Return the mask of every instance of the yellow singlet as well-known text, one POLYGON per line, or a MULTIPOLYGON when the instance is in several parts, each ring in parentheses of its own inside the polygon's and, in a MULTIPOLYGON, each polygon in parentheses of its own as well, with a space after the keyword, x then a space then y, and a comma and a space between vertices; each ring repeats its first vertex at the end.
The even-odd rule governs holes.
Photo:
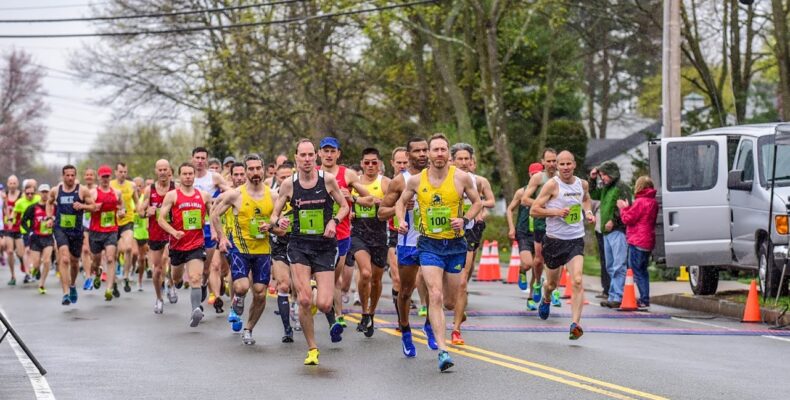
POLYGON ((435 239, 454 239, 462 236, 465 231, 454 231, 450 224, 450 218, 462 218, 462 198, 457 192, 454 183, 455 166, 450 166, 446 177, 439 187, 432 186, 428 178, 427 169, 420 172, 420 182, 417 192, 417 201, 421 218, 419 229, 421 234, 427 237, 435 239))
MULTIPOLYGON (((377 208, 375 205, 370 207, 365 207, 358 204, 354 204, 353 211, 356 218, 377 218, 377 208)), ((368 184, 363 184, 367 190, 369 194, 375 198, 382 199, 384 198, 384 194, 381 183, 382 179, 382 175, 379 175, 376 180, 368 184)), ((359 196, 359 193, 354 189, 352 189, 352 196, 359 196)))
POLYGON ((133 199, 134 190, 134 184, 128 180, 124 181, 123 185, 119 184, 117 180, 113 180, 109 183, 112 188, 121 192, 121 200, 126 211, 126 213, 123 219, 119 218, 117 222, 118 226, 122 226, 133 222, 134 220, 135 207, 133 199))
POLYGON ((239 187, 241 195, 241 205, 237 214, 233 216, 233 243, 241 253, 258 255, 271 253, 268 233, 259 231, 258 226, 260 221, 269 221, 273 208, 273 203, 270 188, 264 185, 264 195, 260 200, 256 200, 251 197, 247 190, 246 184, 239 187))

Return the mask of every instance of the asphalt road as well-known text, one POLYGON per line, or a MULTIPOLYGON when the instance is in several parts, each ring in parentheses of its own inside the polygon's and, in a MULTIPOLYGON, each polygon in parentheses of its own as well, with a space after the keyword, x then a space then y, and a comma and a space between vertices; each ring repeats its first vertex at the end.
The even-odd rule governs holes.
MULTIPOLYGON (((309 368, 301 364, 307 347, 299 331, 294 344, 281 344, 282 328, 279 317, 273 314, 275 303, 270 297, 264 316, 255 332, 256 346, 242 346, 239 335, 231 331, 225 317, 208 308, 207 316, 197 329, 188 327, 188 291, 181 290, 178 305, 165 304, 164 315, 152 314, 153 290, 148 279, 142 292, 122 293, 121 298, 105 303, 101 291, 81 292, 78 304, 66 307, 60 305, 59 283, 52 275, 48 283, 49 295, 38 295, 35 284, 7 287, 8 269, 0 268, 0 307, 48 372, 45 377, 52 396, 35 391, 27 372, 7 340, 0 344, 0 399, 146 399, 251 398, 334 398, 355 399, 447 398, 462 396, 466 398, 641 399, 790 399, 790 336, 788 331, 769 332, 766 327, 654 306, 649 313, 619 313, 598 307, 591 291, 582 322, 586 334, 578 341, 568 341, 569 305, 552 309, 553 316, 544 322, 533 313, 522 313, 525 296, 513 285, 472 282, 469 315, 464 334, 467 346, 451 346, 456 365, 449 373, 439 374, 435 352, 428 350, 418 334, 418 358, 406 360, 401 353, 399 334, 388 327, 395 321, 391 299, 383 297, 377 317, 378 328, 372 339, 347 328, 343 341, 332 345, 323 316, 316 317, 321 365, 309 368)), ((412 317, 412 327, 420 327, 422 318, 412 317)))

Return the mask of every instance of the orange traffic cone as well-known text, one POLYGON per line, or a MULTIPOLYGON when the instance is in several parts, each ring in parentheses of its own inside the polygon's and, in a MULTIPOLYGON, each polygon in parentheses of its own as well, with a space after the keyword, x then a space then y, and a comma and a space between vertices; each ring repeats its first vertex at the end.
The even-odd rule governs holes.
POLYGON ((475 280, 480 281, 485 281, 490 279, 490 267, 489 269, 490 261, 490 243, 486 240, 483 245, 480 262, 477 269, 477 275, 475 280))
POLYGON ((490 281, 499 281, 502 279, 498 247, 498 241, 493 241, 491 253, 490 257, 491 261, 490 268, 490 281))
POLYGON ((518 278, 520 271, 520 267, 521 263, 519 255, 519 250, 517 241, 513 241, 511 250, 511 254, 509 266, 507 275, 507 279, 502 283, 510 284, 514 284, 518 282, 518 278))
MULTIPOLYGON (((564 280, 565 284, 565 286, 564 284, 565 289, 561 297, 563 299, 569 299, 572 297, 573 293, 572 285, 570 283, 570 278, 569 271, 563 267, 562 268, 564 269, 564 273, 562 273, 562 275, 561 282, 563 282, 564 280)), ((560 283, 560 286, 563 286, 562 283, 560 283)))
POLYGON ((638 307, 635 296, 635 291, 633 273, 632 269, 628 268, 627 271, 621 304, 619 311, 634 311, 638 310, 638 307))
POLYGON ((742 322, 749 323, 758 322, 762 322, 758 295, 757 293, 756 280, 752 279, 750 287, 749 292, 747 299, 743 317, 742 322))
POLYGON ((567 271, 564 266, 560 268, 562 268, 561 277, 560 281, 558 285, 560 287, 566 287, 567 285, 569 275, 568 275, 567 271))

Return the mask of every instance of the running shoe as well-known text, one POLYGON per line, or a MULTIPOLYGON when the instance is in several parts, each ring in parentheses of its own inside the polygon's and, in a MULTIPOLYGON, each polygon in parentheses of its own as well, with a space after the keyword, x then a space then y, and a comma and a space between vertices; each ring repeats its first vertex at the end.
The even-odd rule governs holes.
POLYGON ((342 334, 344 330, 344 328, 338 323, 336 322, 331 326, 330 331, 330 336, 332 343, 336 343, 342 341, 342 334))
POLYGON ((26 284, 32 282, 34 279, 28 274, 27 273, 23 279, 23 284, 26 284))
POLYGON ((317 365, 320 363, 319 362, 318 358, 320 353, 318 349, 316 348, 314 349, 309 349, 307 355, 306 359, 304 361, 304 365, 317 365))
POLYGON ((67 306, 71 304, 71 302, 69 298, 69 295, 63 295, 62 303, 61 304, 65 306, 67 306))
POLYGON ((421 306, 418 312, 418 316, 423 317, 427 316, 428 310, 427 306, 421 306))
POLYGON ((527 290, 529 285, 528 284, 527 275, 526 271, 520 271, 518 277, 518 281, 517 283, 520 290, 525 291, 527 290))
POLYGON ((541 301, 540 304, 538 312, 539 312, 539 317, 544 320, 548 319, 550 312, 551 305, 550 302, 541 301))
POLYGON ((533 311, 537 310, 537 303, 531 298, 530 297, 527 301, 527 310, 529 311, 533 311))
POLYGON ((361 306, 361 301, 359 297, 358 293, 354 293, 354 301, 353 305, 356 306, 361 306))
POLYGON ((76 304, 78 300, 78 294, 77 290, 75 286, 70 286, 69 290, 69 294, 68 294, 70 301, 72 304, 76 304))
POLYGON ((178 294, 175 287, 171 286, 167 288, 167 296, 170 303, 173 304, 177 303, 178 299, 178 294))
POLYGON ((94 276, 92 279, 93 283, 93 288, 97 290, 101 287, 101 283, 103 280, 98 279, 94 276))
POLYGON ((452 359, 447 351, 440 351, 438 355, 438 365, 441 372, 443 372, 450 368, 454 366, 452 359))
POLYGON ((197 327, 199 323, 202 319, 204 315, 203 312, 200 307, 198 307, 193 310, 190 321, 190 327, 197 327))
POLYGON ((104 282, 106 281, 107 277, 106 272, 102 272, 101 275, 101 281, 104 282))
POLYGON ((363 314, 360 320, 357 325, 356 330, 358 332, 363 332, 365 328, 366 324, 367 315, 363 314))
POLYGON ((153 270, 149 269, 147 270, 146 271, 146 275, 147 279, 152 279, 152 271, 153 270))
POLYGON ((131 288, 130 283, 128 278, 124 278, 124 285, 123 290, 128 293, 131 292, 131 288))
POLYGON ((540 302, 542 293, 542 285, 538 282, 536 282, 533 286, 532 298, 535 303, 540 302))
POLYGON ((40 280, 41 272, 38 268, 33 268, 31 272, 32 276, 36 279, 34 280, 40 280))
POLYGON ((189 289, 190 287, 190 286, 189 282, 185 281, 183 281, 176 285, 176 287, 180 290, 182 285, 184 289, 189 289))
POLYGON ((105 292, 105 301, 110 301, 113 299, 113 295, 111 290, 109 289, 108 288, 105 292))
POLYGON ((120 297, 120 291, 118 290, 118 286, 117 282, 114 282, 112 288, 112 292, 113 296, 117 298, 120 297))
POLYGON ((285 329, 285 333, 281 340, 283 344, 284 343, 292 343, 294 342, 293 335, 293 330, 291 327, 287 327, 289 328, 285 329))
POLYGON ((238 296, 238 295, 233 298, 231 307, 239 317, 243 315, 244 307, 244 303, 245 297, 243 296, 238 296))
POLYGON ((231 308, 227 318, 228 323, 232 323, 240 321, 240 318, 233 308, 231 308))
POLYGON ((372 315, 368 315, 367 323, 364 327, 364 328, 363 332, 365 336, 369 338, 373 336, 374 332, 374 323, 372 315))
POLYGON ((560 298, 560 294, 559 290, 555 289, 556 290, 552 291, 551 298, 551 305, 555 307, 561 307, 562 303, 560 298))
POLYGON ((41 295, 45 295, 47 292, 46 288, 42 287, 39 287, 38 290, 41 295))
POLYGON ((94 289, 93 288, 93 278, 91 277, 87 277, 84 282, 83 289, 85 291, 94 289))
POLYGON ((569 333, 569 339, 572 340, 577 340, 583 335, 583 331, 581 326, 574 322, 575 323, 571 323, 569 333))
POLYGON ((465 343, 464 339, 463 339, 459 330, 453 330, 451 336, 451 343, 454 345, 464 345, 465 343))
POLYGON ((222 297, 216 297, 215 300, 214 304, 215 312, 218 314, 224 313, 224 308, 223 310, 224 302, 221 298, 222 297))
POLYGON ((215 302, 217 298, 215 294, 213 292, 209 294, 208 299, 208 303, 209 305, 213 305, 215 302))
POLYGON ((343 304, 348 304, 350 300, 350 297, 348 293, 348 292, 343 291, 345 292, 342 292, 341 299, 343 304))
POLYGON ((429 349, 434 350, 438 350, 438 345, 435 338, 434 333, 430 324, 426 323, 423 327, 423 331, 426 336, 427 340, 427 345, 429 349))
POLYGON ((336 317, 336 322, 342 326, 343 328, 347 328, 347 322, 345 321, 344 316, 341 315, 336 317))
POLYGON ((240 320, 237 321, 232 323, 231 326, 233 332, 239 332, 242 330, 243 326, 243 322, 240 320))
POLYGON ((15 286, 16 284, 16 280, 15 278, 11 278, 8 282, 7 284, 10 286, 15 286))
MULTIPOLYGON (((122 273, 122 267, 121 262, 123 261, 120 261, 116 263, 116 276, 121 275, 122 273)), ((121 254, 120 257, 121 260, 123 260, 123 254, 121 254)))
POLYGON ((163 312, 163 301, 160 299, 156 299, 154 309, 154 313, 157 314, 162 314, 163 312))
POLYGON ((414 345, 412 339, 412 334, 410 331, 401 333, 402 339, 402 350, 405 357, 410 358, 416 357, 417 353, 414 345))
POLYGON ((245 328, 241 336, 243 345, 254 345, 256 342, 252 335, 252 334, 251 330, 245 328))
POLYGON ((291 302, 290 305, 291 310, 290 313, 290 318, 291 322, 295 322, 299 320, 298 317, 298 306, 297 302, 291 302))

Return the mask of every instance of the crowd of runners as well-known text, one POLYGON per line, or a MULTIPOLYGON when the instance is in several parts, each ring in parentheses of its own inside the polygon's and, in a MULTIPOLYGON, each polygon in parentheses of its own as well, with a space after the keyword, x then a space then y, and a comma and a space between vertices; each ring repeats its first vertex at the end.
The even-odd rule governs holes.
MULTIPOLYGON (((70 164, 62 168, 62 181, 55 187, 11 176, 2 192, 2 259, 10 268, 12 286, 21 272, 22 284, 37 282, 42 295, 53 260, 61 283, 63 307, 78 303, 78 290, 104 290, 104 300, 111 301, 132 290, 132 283, 142 292, 146 275, 154 285, 154 314, 163 314, 166 303, 175 304, 187 292, 190 305, 189 326, 198 327, 208 306, 223 314, 228 301, 228 322, 246 346, 255 344, 253 333, 266 305, 267 292, 274 295, 283 330, 282 343, 293 343, 295 330, 303 333, 308 349, 304 365, 318 365, 319 353, 314 327, 314 314, 325 314, 332 343, 340 342, 347 327, 342 305, 350 301, 351 286, 355 284, 362 316, 355 330, 367 337, 373 336, 384 273, 389 273, 404 357, 417 357, 410 324, 410 310, 416 307, 429 348, 437 352, 439 370, 444 371, 454 365, 445 345, 445 311, 454 311, 450 343, 463 346, 462 325, 466 319, 467 287, 485 227, 485 218, 496 202, 488 179, 475 174, 476 163, 474 147, 464 143, 452 144, 441 133, 428 138, 414 138, 391 152, 392 178, 388 178, 380 150, 365 148, 356 169, 340 165, 341 146, 336 138, 324 137, 317 146, 306 138, 295 144, 293 158, 281 155, 267 165, 261 155, 249 154, 240 159, 211 160, 207 148, 195 147, 190 161, 174 164, 161 159, 152 166, 155 179, 129 178, 125 163, 81 171, 70 164), (411 300, 417 288, 419 304, 411 300)), ((518 191, 508 210, 516 213, 516 219, 509 217, 511 238, 518 241, 522 261, 519 287, 530 292, 526 307, 547 320, 552 306, 560 306, 557 287, 563 265, 569 272, 574 290, 569 338, 575 340, 583 335, 580 321, 583 304, 582 271, 584 223, 594 223, 587 181, 574 177, 575 161, 571 152, 545 149, 540 162, 529 166, 530 183, 518 191)))

